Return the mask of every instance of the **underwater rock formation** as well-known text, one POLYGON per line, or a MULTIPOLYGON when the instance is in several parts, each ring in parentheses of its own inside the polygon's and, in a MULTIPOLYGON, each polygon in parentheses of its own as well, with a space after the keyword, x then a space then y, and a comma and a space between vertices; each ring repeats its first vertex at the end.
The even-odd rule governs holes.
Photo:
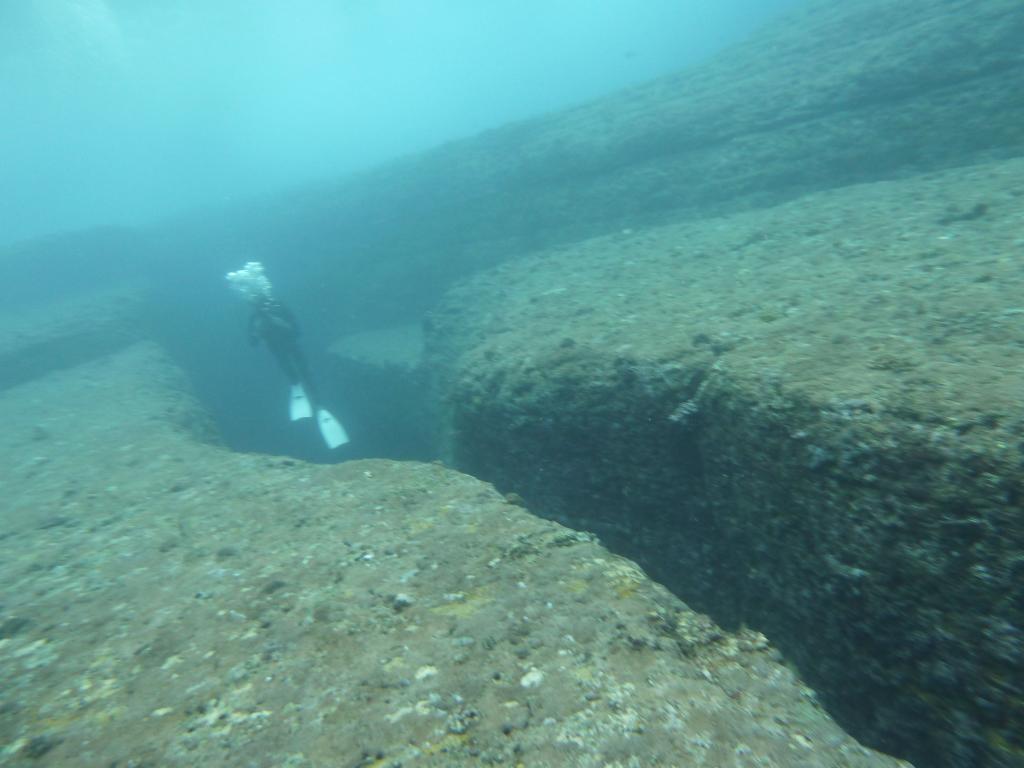
POLYGON ((202 417, 182 375, 155 345, 143 344, 0 392, 0 451, 9 458, 4 475, 4 529, 0 537, 0 678, 4 680, 0 716, 0 764, 52 766, 109 765, 471 766, 489 765, 735 764, 739 762, 808 767, 895 768, 906 764, 863 748, 841 731, 758 632, 724 632, 593 539, 533 516, 478 480, 433 463, 370 461, 327 467, 267 456, 234 454, 197 440, 196 420, 202 417))
POLYGON ((140 320, 142 313, 141 290, 120 287, 39 304, 31 308, 5 306, 0 313, 0 390, 32 380, 53 370, 69 367, 109 354, 139 341, 145 335, 140 320))
POLYGON ((179 237, 182 227, 196 232, 189 252, 226 242, 256 258, 283 253, 306 269, 310 296, 330 287, 324 312, 338 312, 337 327, 347 333, 401 321, 416 321, 454 279, 530 250, 626 228, 776 204, 808 192, 980 162, 1024 153, 1024 53, 1024 8, 1018 0, 843 0, 815 0, 701 65, 578 107, 510 125, 372 170, 351 179, 302 191, 294 196, 175 222, 170 237, 179 237))
POLYGON ((816 685, 830 709, 859 739, 927 766, 1010 766, 1022 754, 1024 654, 1024 350, 1021 203, 1024 160, 1011 161, 820 193, 772 209, 621 233, 539 253, 475 277, 454 289, 431 319, 428 352, 444 390, 454 465, 523 497, 531 510, 598 535, 611 549, 627 555, 688 602, 728 626, 751 626, 767 633, 816 685))

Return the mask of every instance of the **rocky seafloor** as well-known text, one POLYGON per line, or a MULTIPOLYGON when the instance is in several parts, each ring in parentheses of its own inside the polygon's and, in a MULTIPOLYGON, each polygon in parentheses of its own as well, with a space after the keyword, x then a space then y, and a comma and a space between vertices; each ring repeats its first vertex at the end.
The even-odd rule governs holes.
POLYGON ((266 456, 231 453, 217 445, 181 374, 153 344, 141 343, 0 391, 3 526, 0 545, 0 764, 15 766, 642 766, 895 766, 901 763, 860 746, 838 728, 763 636, 755 631, 725 632, 647 578, 636 565, 605 550, 594 537, 539 519, 480 481, 437 464, 366 461, 326 467, 266 456))
POLYGON ((611 548, 638 560, 656 579, 727 626, 749 625, 767 633, 818 687, 831 711, 860 738, 930 766, 1024 765, 1024 200, 1024 160, 1012 160, 814 194, 780 206, 700 221, 633 230, 543 251, 472 278, 450 292, 429 323, 428 354, 447 400, 448 449, 456 466, 521 496, 535 512, 599 534, 611 548))

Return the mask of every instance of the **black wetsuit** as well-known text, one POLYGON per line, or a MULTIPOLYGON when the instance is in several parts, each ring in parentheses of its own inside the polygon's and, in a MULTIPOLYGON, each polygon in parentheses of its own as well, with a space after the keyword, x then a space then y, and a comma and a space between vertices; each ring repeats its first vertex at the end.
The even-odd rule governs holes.
POLYGON ((253 311, 249 321, 249 337, 251 342, 256 345, 261 339, 273 355, 292 385, 301 384, 308 397, 315 401, 312 381, 306 361, 298 341, 300 334, 298 324, 292 312, 279 301, 272 299, 263 299, 253 305, 253 311))

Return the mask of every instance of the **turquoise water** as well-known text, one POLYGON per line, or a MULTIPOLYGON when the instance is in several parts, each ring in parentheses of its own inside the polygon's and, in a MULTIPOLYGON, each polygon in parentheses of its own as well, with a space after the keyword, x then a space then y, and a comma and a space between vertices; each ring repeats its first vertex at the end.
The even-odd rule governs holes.
MULTIPOLYGON (((444 463, 486 481, 531 513, 592 533, 723 627, 725 646, 743 626, 763 633, 842 727, 868 746, 942 768, 1020 766, 1024 666, 1022 462, 1024 179, 1024 9, 1018 0, 877 0, 786 2, 350 2, 143 4, 121 0, 55 0, 0 5, 0 404, 15 416, 2 463, 19 478, 13 504, 0 506, 1 542, 39 546, 10 561, 22 586, 43 566, 56 583, 94 587, 64 567, 100 541, 109 523, 147 532, 150 548, 126 551, 143 570, 153 555, 173 573, 180 555, 199 585, 208 574, 175 516, 180 505, 200 527, 246 529, 251 488, 232 486, 232 466, 276 468, 279 485, 262 502, 277 528, 261 530, 268 547, 283 539, 311 503, 329 528, 336 500, 316 484, 336 471, 367 480, 387 465, 430 479, 429 463, 309 468, 369 457, 444 463), (351 441, 334 447, 291 400, 296 377, 313 401, 343 422, 351 441), (237 293, 225 276, 258 261, 270 284, 237 293), (80 417, 90 431, 62 440, 61 428, 80 417), (118 482, 105 480, 103 452, 117 456, 118 482)), ((0 760, 68 755, 85 721, 26 720, 32 706, 0 702, 0 760)), ((48 667, 59 621, 29 621, 32 590, 0 597, 0 639, 48 667)), ((656 648, 678 629, 660 615, 644 620, 659 638, 627 637, 628 653, 656 648)), ((431 489, 401 487, 360 511, 377 513, 413 494, 433 516, 431 489)), ((394 617, 418 603, 387 597, 383 614, 394 617)), ((728 700, 745 707, 743 685, 729 685, 728 700)), ((280 562, 266 547, 245 562, 280 562)), ((512 597, 486 595, 497 616, 512 597)), ((30 669, 18 679, 24 695, 33 693, 30 669)), ((270 574, 271 593, 293 579, 270 574)))

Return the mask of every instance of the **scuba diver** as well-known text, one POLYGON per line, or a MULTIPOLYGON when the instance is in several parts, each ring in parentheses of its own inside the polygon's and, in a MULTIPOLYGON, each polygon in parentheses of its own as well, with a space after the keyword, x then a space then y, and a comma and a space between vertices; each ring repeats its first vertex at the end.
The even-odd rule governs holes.
POLYGON ((306 361, 299 344, 300 331, 294 314, 271 294, 271 285, 259 262, 249 262, 241 269, 225 275, 231 286, 248 300, 252 311, 249 321, 249 340, 255 345, 262 341, 271 353, 291 384, 289 413, 292 421, 315 416, 321 434, 328 448, 333 449, 347 443, 349 439, 343 426, 327 409, 320 406, 306 361))

